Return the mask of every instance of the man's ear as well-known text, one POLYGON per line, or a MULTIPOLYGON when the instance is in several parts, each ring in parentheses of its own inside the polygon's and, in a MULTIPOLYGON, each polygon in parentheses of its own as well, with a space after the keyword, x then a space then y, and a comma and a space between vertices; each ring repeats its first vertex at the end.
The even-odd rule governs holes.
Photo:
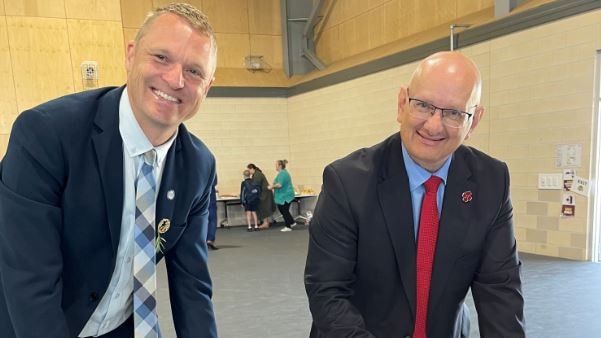
POLYGON ((133 62, 135 51, 135 42, 136 41, 132 40, 127 43, 126 47, 125 58, 125 67, 128 72, 130 71, 133 64, 133 62))
POLYGON ((206 87, 204 93, 204 97, 206 97, 208 93, 208 92, 214 83, 215 79, 215 77, 212 77, 210 81, 206 87))
POLYGON ((472 122, 470 128, 465 137, 464 140, 468 140, 470 138, 471 134, 476 127, 483 116, 485 112, 485 108, 482 106, 477 106, 472 117, 472 122))
POLYGON ((397 111, 397 120, 400 124, 401 122, 401 116, 404 111, 405 111, 407 103, 408 103, 408 97, 407 88, 402 86, 401 87, 398 94, 397 111))

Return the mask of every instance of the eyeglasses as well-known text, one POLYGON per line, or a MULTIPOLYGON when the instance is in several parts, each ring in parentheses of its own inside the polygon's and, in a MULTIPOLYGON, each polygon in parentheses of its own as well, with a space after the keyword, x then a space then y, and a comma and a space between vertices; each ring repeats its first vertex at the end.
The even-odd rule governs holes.
MULTIPOLYGON (((435 114, 436 110, 440 110, 442 117, 442 123, 447 126, 453 128, 460 128, 464 126, 466 122, 473 114, 461 110, 446 108, 441 108, 427 102, 417 99, 409 97, 410 113, 414 117, 423 120, 427 120, 435 114)), ((469 108, 470 110, 478 106, 476 105, 469 108)))

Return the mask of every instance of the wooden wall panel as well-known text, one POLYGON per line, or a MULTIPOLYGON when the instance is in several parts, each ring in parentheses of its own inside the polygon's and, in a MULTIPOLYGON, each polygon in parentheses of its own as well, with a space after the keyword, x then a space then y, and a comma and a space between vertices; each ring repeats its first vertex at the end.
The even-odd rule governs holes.
POLYGON ((223 67, 226 68, 244 68, 244 58, 250 54, 250 49, 249 34, 228 34, 216 33, 216 38, 218 42, 219 49, 218 56, 217 68, 223 67))
POLYGON ((253 55, 261 55, 265 58, 263 59, 273 68, 283 69, 282 52, 282 45, 281 36, 273 35, 251 35, 250 40, 250 53, 253 55))
POLYGON ((324 0, 324 4, 322 6, 322 11, 323 17, 322 21, 325 23, 325 27, 332 27, 338 25, 343 21, 342 10, 342 1, 334 0, 324 0))
POLYGON ((378 7, 382 5, 383 5, 388 2, 393 2, 390 0, 368 0, 368 6, 370 9, 378 7))
POLYGON ((408 35, 407 27, 403 24, 406 20, 406 16, 411 15, 410 13, 406 13, 400 10, 401 4, 401 0, 393 0, 384 4, 380 7, 383 9, 384 15, 385 39, 386 43, 394 41, 408 35))
POLYGON ((204 12, 209 18, 209 20, 215 31, 221 33, 249 33, 248 0, 230 0, 226 1, 220 0, 202 0, 202 7, 204 12))
POLYGON ((408 35, 417 33, 438 25, 437 14, 432 10, 436 7, 434 1, 421 1, 401 0, 400 9, 404 14, 407 32, 408 35))
POLYGON ((3 1, 0 1, 0 15, 5 15, 5 12, 4 5, 3 1))
POLYGON ((277 35, 281 36, 282 34, 281 11, 280 0, 248 0, 249 15, 249 32, 252 34, 277 35))
POLYGON ((355 36, 353 39, 355 47, 356 46, 353 50, 353 54, 360 53, 365 46, 369 45, 369 29, 370 31, 369 22, 369 18, 368 13, 370 12, 366 12, 361 14, 352 19, 355 21, 355 36))
POLYGON ((358 33, 356 20, 347 20, 340 25, 340 31, 339 31, 341 42, 340 49, 339 49, 342 55, 352 55, 356 54, 359 50, 360 46, 356 41, 356 37, 358 33))
POLYGON ((321 37, 316 46, 316 50, 319 57, 324 63, 329 64, 333 62, 340 57, 341 52, 340 52, 342 44, 339 31, 340 26, 336 25, 325 29, 322 33, 321 37))
POLYGON ((132 28, 139 28, 143 22, 147 15, 153 8, 153 0, 121 0, 121 14, 123 27, 132 28))
MULTIPOLYGON (((436 0, 433 2, 433 6, 428 6, 427 14, 435 17, 435 23, 432 27, 428 27, 425 29, 451 22, 457 18, 456 7, 456 3, 461 2, 461 0, 452 1, 446 0, 436 0)), ((419 2, 422 3, 427 4, 427 2, 419 2)))
MULTIPOLYGON (((10 54, 7 31, 7 27, 5 18, 1 16, 0 21, 0 91, 3 95, 0 95, 0 136, 4 134, 8 135, 13 122, 16 117, 17 113, 13 72, 12 69, 10 54)), ((3 150, 4 149, 0 143, 0 154, 3 150)))
POLYGON ((217 67, 215 75, 215 86, 247 87, 287 87, 289 83, 287 75, 283 71, 282 69, 274 69, 269 73, 257 71, 256 73, 243 68, 229 68, 217 67))
POLYGON ((7 17, 8 36, 16 89, 17 109, 21 111, 34 106, 50 99, 74 92, 68 37, 65 19, 17 17, 7 17))
POLYGON ((65 18, 65 7, 64 0, 4 0, 5 10, 6 15, 17 16, 47 17, 61 18, 65 18))
POLYGON ((79 91, 92 88, 83 84, 80 66, 83 61, 95 61, 98 63, 99 75, 99 79, 97 83, 97 87, 116 85, 121 85, 125 82, 126 78, 124 66, 124 55, 123 34, 120 22, 79 20, 69 19, 67 22, 70 41, 71 59, 73 74, 73 80, 75 91, 79 91))
MULTIPOLYGON (((177 1, 171 0, 153 0, 153 8, 158 8, 156 7, 167 5, 177 1)), ((186 1, 181 1, 192 5, 202 10, 202 0, 184 0, 186 1)))
POLYGON ((137 28, 123 28, 123 46, 125 47, 129 41, 134 40, 138 30, 137 28))
POLYGON ((121 22, 121 17, 120 0, 104 0, 100 1, 96 0, 64 0, 65 2, 66 17, 76 19, 104 20, 117 21, 121 22))
POLYGON ((460 17, 471 14, 478 11, 488 8, 494 7, 494 0, 457 0, 457 17, 460 17))
POLYGON ((344 20, 348 20, 353 18, 365 12, 369 9, 369 5, 368 1, 362 0, 345 0, 338 2, 342 2, 342 9, 343 11, 342 16, 344 20))
POLYGON ((373 48, 381 45, 387 42, 386 39, 386 33, 388 29, 385 25, 385 16, 384 7, 380 6, 372 10, 367 13, 368 25, 368 48, 373 48))
POLYGON ((481 13, 488 8, 492 8, 494 0, 425 0, 421 1, 409 0, 347 0, 343 1, 325 0, 322 10, 323 22, 319 24, 316 30, 317 55, 328 64, 341 60, 408 38, 412 38, 430 31, 438 30, 454 22, 460 23, 469 21, 471 16, 481 13), (333 27, 337 27, 340 40, 338 48, 331 48, 327 45, 325 35, 329 42, 334 33, 333 27))

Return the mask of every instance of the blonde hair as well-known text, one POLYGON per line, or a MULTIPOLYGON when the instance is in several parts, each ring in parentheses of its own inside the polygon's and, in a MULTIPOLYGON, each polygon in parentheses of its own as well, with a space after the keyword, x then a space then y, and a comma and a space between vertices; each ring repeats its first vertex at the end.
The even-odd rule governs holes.
POLYGON ((249 178, 250 176, 251 175, 249 170, 247 169, 243 171, 243 174, 244 178, 249 178))
POLYGON ((142 39, 153 22, 160 16, 167 13, 172 13, 187 21, 190 26, 197 32, 210 38, 212 49, 212 54, 216 66, 217 48, 217 43, 213 29, 208 20, 208 17, 201 11, 192 5, 185 3, 172 3, 167 5, 159 7, 150 12, 149 12, 142 25, 135 37, 135 42, 137 43, 142 39))

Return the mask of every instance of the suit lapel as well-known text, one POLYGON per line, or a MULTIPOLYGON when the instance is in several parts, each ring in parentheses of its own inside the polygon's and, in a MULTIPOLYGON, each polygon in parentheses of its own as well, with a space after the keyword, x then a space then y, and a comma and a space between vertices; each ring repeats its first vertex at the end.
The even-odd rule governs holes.
POLYGON ((442 213, 440 218, 439 231, 432 275, 429 308, 434 309, 442 295, 449 279, 448 277, 452 272, 455 261, 461 253, 461 246, 469 230, 473 212, 471 209, 471 203, 462 201, 462 194, 470 190, 475 199, 478 193, 476 184, 470 179, 471 175, 471 171, 469 167, 462 146, 455 153, 451 166, 449 169, 448 178, 443 201, 442 213))
POLYGON ((404 290, 411 307, 412 314, 415 313, 416 300, 415 299, 416 277, 415 255, 416 251, 411 197, 407 173, 403 161, 400 138, 397 133, 397 137, 392 137, 383 157, 385 162, 383 166, 383 171, 377 188, 379 201, 383 211, 386 225, 395 254, 397 264, 404 290))
POLYGON ((124 87, 122 87, 109 92, 103 97, 100 100, 94 122, 97 129, 92 132, 92 139, 99 172, 103 187, 109 228, 113 252, 116 256, 120 236, 124 189, 123 184, 123 154, 122 141, 119 130, 119 100, 124 87))
MULTIPOLYGON (((165 161, 159 192, 157 196, 156 207, 156 231, 158 232, 160 223, 166 220, 173 226, 178 224, 178 220, 174 220, 174 215, 176 200, 183 198, 184 188, 177 182, 187 182, 186 178, 180 177, 185 174, 186 170, 180 166, 182 162, 179 157, 181 148, 182 127, 180 128, 179 133, 171 148, 168 152, 165 161), (181 176, 176 180, 176 174, 181 176)), ((174 239, 170 236, 173 232, 167 231, 159 235, 165 240, 164 244, 173 244, 174 239)), ((158 254, 157 259, 163 254, 158 254)))

